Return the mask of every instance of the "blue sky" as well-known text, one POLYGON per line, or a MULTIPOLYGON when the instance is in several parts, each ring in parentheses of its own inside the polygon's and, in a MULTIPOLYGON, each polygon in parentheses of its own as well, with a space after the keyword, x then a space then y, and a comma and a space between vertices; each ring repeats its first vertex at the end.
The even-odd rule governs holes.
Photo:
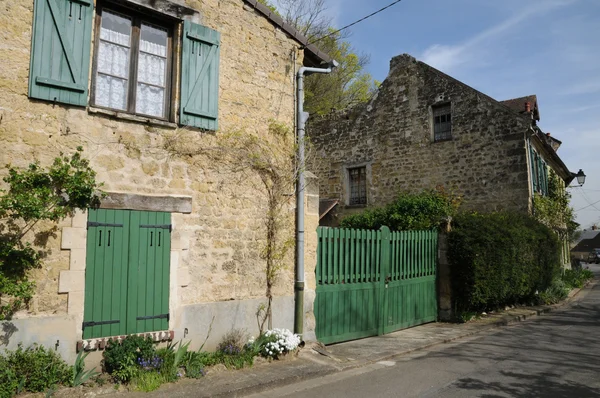
MULTIPOLYGON (((577 210, 577 220, 585 228, 596 222, 600 227, 600 0, 404 0, 385 11, 351 28, 351 35, 348 39, 356 50, 370 55, 371 62, 367 69, 376 79, 382 81, 389 71, 389 61, 395 55, 408 53, 496 99, 501 100, 536 94, 541 115, 540 127, 563 142, 558 153, 569 168, 576 173, 581 167, 588 176, 584 188, 571 188, 573 209, 577 210)), ((338 28, 350 23, 392 2, 392 0, 326 0, 329 14, 338 28)))

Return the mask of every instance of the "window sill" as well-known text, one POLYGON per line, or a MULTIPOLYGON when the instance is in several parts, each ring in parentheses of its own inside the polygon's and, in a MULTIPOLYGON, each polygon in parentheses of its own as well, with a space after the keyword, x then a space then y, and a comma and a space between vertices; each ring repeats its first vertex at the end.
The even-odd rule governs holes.
POLYGON ((367 206, 367 204, 353 204, 351 205, 349 204, 344 207, 346 208, 351 208, 349 209, 356 208, 366 208, 367 206))
POLYGON ((176 123, 168 122, 163 120, 134 115, 130 114, 96 107, 88 106, 87 109, 89 114, 96 114, 113 117, 119 119, 150 125, 170 128, 174 129, 178 127, 176 123))

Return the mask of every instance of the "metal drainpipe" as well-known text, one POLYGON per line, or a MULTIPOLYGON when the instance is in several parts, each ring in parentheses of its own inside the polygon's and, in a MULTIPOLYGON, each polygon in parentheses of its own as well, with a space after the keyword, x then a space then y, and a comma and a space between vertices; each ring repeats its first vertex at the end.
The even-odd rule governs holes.
POLYGON ((304 288, 305 284, 304 273, 304 205, 305 183, 305 124, 309 115, 303 111, 304 91, 304 74, 308 75, 314 73, 321 73, 326 74, 331 73, 332 69, 338 64, 334 60, 329 68, 323 68, 301 67, 297 73, 297 122, 296 127, 297 131, 298 153, 297 165, 299 172, 296 189, 296 209, 297 213, 296 220, 296 263, 295 282, 294 286, 295 296, 294 333, 302 336, 303 332, 304 310, 304 288))

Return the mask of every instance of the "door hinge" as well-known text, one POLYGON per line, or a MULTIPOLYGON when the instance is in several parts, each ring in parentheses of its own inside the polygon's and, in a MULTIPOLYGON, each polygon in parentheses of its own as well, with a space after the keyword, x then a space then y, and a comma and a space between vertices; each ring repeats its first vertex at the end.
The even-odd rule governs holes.
POLYGON ((120 321, 118 320, 112 320, 108 321, 93 321, 83 322, 82 324, 82 328, 89 327, 91 327, 100 325, 113 324, 120 323, 120 321))
POLYGON ((87 222, 87 228, 92 227, 100 227, 104 226, 111 227, 123 227, 123 224, 108 223, 94 222, 87 222))
POLYGON ((151 316, 145 316, 137 317, 136 320, 140 320, 159 319, 165 319, 169 320, 169 315, 168 313, 166 314, 157 315, 151 316))
POLYGON ((140 225, 140 228, 153 228, 164 229, 168 229, 170 233, 172 230, 172 226, 171 224, 167 224, 165 225, 140 225))

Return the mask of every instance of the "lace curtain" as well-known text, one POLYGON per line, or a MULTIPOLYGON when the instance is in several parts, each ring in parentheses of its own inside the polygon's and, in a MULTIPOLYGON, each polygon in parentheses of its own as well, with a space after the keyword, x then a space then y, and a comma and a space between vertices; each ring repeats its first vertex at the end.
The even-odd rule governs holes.
POLYGON ((106 12, 103 12, 102 22, 98 52, 98 60, 95 93, 95 103, 100 106, 122 110, 127 110, 127 95, 129 71, 130 46, 131 28, 131 21, 120 16, 106 12))
POLYGON ((165 31, 146 25, 142 24, 141 31, 138 65, 136 101, 136 113, 140 113, 154 116, 163 117, 164 113, 164 106, 167 42, 167 35, 165 31))
MULTIPOLYGON (((105 11, 103 15, 98 52, 98 61, 95 94, 95 105, 121 110, 127 110, 131 40, 131 20, 105 11)), ((136 113, 159 117, 164 117, 166 78, 167 32, 163 30, 142 24, 139 46, 135 109, 136 113)))

